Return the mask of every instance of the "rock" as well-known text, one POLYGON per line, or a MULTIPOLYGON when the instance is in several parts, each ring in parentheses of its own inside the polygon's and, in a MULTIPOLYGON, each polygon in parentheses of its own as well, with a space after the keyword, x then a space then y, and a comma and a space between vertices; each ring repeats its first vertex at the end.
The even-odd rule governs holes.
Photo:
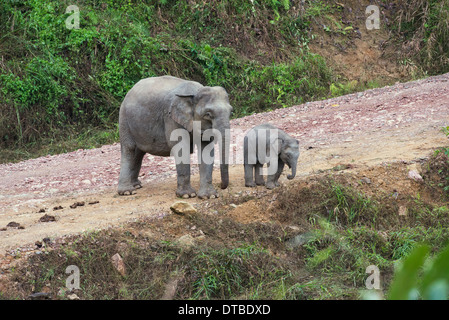
POLYGON ((51 222, 56 221, 56 218, 53 216, 46 214, 40 218, 39 221, 40 222, 51 222))
POLYGON ((74 204, 70 205, 70 208, 74 209, 75 208, 79 206, 84 206, 85 204, 85 202, 83 201, 81 202, 75 202, 74 204))
POLYGON ((111 257, 111 261, 115 269, 123 276, 127 275, 126 274, 126 270, 124 262, 121 256, 117 253, 111 257))
POLYGON ((203 233, 203 235, 201 235, 197 237, 194 238, 195 242, 199 241, 203 241, 207 238, 206 237, 203 233))
POLYGON ((190 248, 194 246, 195 245, 195 241, 193 237, 189 234, 187 234, 182 236, 176 240, 180 246, 186 248, 190 248))
POLYGON ((144 229, 145 230, 142 230, 137 234, 145 238, 151 239, 156 237, 155 233, 153 231, 144 229))
POLYGON ((233 203, 232 202, 229 206, 233 208, 237 208, 237 205, 233 203))
POLYGON ((363 182, 367 184, 371 184, 371 180, 369 178, 365 177, 364 177, 360 180, 363 182))
POLYGON ((176 293, 176 291, 178 287, 178 283, 180 279, 180 277, 175 277, 177 278, 171 278, 166 285, 165 288, 163 296, 162 295, 161 300, 173 300, 174 297, 176 293))
POLYGON ((286 242, 286 245, 293 248, 298 247, 306 243, 310 240, 314 238, 315 238, 315 234, 312 232, 306 232, 308 233, 300 234, 299 234, 294 237, 290 239, 286 242))
POLYGON ((47 285, 46 283, 46 286, 42 288, 42 292, 45 293, 49 293, 47 294, 51 293, 51 290, 49 282, 47 285))
POLYGON ((190 204, 186 202, 182 201, 178 201, 173 204, 172 204, 170 208, 174 213, 182 215, 189 215, 196 214, 197 212, 197 210, 190 204))
POLYGON ((407 164, 407 169, 410 171, 415 171, 419 173, 420 175, 422 171, 422 168, 420 164, 418 163, 412 163, 408 165, 407 164))
POLYGON ((399 207, 399 213, 398 211, 399 216, 407 216, 408 209, 406 208, 408 207, 402 206, 399 207))
POLYGON ((408 174, 408 178, 418 182, 423 182, 423 178, 422 177, 418 172, 414 170, 410 170, 408 174))
POLYGON ((7 227, 15 228, 19 228, 20 226, 20 224, 16 222, 12 221, 13 222, 9 222, 7 225, 7 227))
POLYGON ((67 298, 70 300, 80 300, 80 299, 77 295, 73 293, 73 294, 68 295, 67 298))

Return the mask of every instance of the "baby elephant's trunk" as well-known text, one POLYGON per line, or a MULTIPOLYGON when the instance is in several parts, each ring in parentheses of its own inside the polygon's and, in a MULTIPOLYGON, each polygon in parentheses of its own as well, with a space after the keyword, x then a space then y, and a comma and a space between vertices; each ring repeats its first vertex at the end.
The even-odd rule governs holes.
POLYGON ((296 175, 296 163, 292 163, 294 164, 291 164, 291 175, 289 175, 288 174, 287 179, 292 180, 296 175))

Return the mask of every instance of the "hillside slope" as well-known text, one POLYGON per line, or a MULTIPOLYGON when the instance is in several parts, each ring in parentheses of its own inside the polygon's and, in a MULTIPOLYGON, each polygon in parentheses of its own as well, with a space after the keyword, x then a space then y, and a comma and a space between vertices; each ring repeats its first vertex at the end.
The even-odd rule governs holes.
POLYGON ((295 105, 413 79, 425 75, 447 71, 447 28, 444 23, 448 11, 445 0, 432 1, 427 7, 426 1, 414 0, 414 6, 409 6, 406 1, 331 1, 311 0, 298 2, 286 0, 240 1, 233 0, 193 1, 155 0, 141 1, 127 0, 93 1, 89 0, 79 1, 74 10, 70 1, 28 1, 5 1, 0 8, 0 89, 0 162, 18 161, 48 154, 64 153, 82 148, 92 148, 118 141, 117 122, 119 105, 126 93, 139 79, 151 76, 169 74, 198 81, 206 85, 222 85, 230 94, 236 117, 295 105), (369 17, 365 10, 370 4, 379 7, 380 29, 366 30, 366 21, 369 17), (79 17, 79 27, 71 28, 79 17))

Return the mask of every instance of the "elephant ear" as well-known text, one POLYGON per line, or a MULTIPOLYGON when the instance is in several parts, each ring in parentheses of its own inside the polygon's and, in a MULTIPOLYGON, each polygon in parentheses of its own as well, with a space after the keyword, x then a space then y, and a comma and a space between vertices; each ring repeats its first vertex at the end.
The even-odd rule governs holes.
POLYGON ((272 148, 279 154, 284 146, 284 141, 283 139, 278 137, 279 138, 274 139, 271 143, 272 148))
POLYGON ((193 83, 187 83, 181 85, 174 90, 174 98, 171 103, 169 113, 171 117, 174 121, 182 126, 190 132, 193 130, 194 103, 194 99, 199 89, 197 84, 193 83))
MULTIPOLYGON (((262 154, 258 154, 258 160, 262 163, 268 163, 270 160, 272 156, 276 157, 276 160, 281 151, 281 149, 283 145, 283 140, 280 138, 276 138, 272 141, 270 141, 267 145, 267 147, 264 158, 262 154), (273 155, 270 154, 271 150, 275 152, 275 154, 273 155)), ((270 139, 270 136, 266 138, 270 139)))

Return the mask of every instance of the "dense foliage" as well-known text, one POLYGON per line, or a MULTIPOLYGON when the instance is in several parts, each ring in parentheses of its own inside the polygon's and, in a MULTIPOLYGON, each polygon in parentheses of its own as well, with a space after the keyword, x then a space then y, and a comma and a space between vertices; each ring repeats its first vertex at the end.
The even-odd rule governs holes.
POLYGON ((400 6, 397 17, 399 34, 405 39, 402 49, 409 62, 415 63, 426 72, 430 74, 437 74, 449 72, 449 0, 412 0, 414 1, 404 3, 400 6))
POLYGON ((0 103, 0 143, 4 146, 29 143, 50 136, 58 135, 70 125, 87 126, 113 127, 117 121, 120 103, 129 89, 139 80, 146 77, 168 74, 198 81, 207 85, 221 85, 229 91, 237 116, 271 109, 322 97, 327 93, 331 75, 323 59, 298 44, 304 25, 298 21, 288 1, 265 0, 256 2, 231 0, 199 2, 169 1, 135 1, 111 0, 104 2, 90 0, 78 1, 79 15, 79 28, 67 28, 74 22, 74 12, 65 12, 71 3, 67 1, 4 1, 0 10, 2 39, 0 48, 2 59, 0 77, 1 98, 0 103))

